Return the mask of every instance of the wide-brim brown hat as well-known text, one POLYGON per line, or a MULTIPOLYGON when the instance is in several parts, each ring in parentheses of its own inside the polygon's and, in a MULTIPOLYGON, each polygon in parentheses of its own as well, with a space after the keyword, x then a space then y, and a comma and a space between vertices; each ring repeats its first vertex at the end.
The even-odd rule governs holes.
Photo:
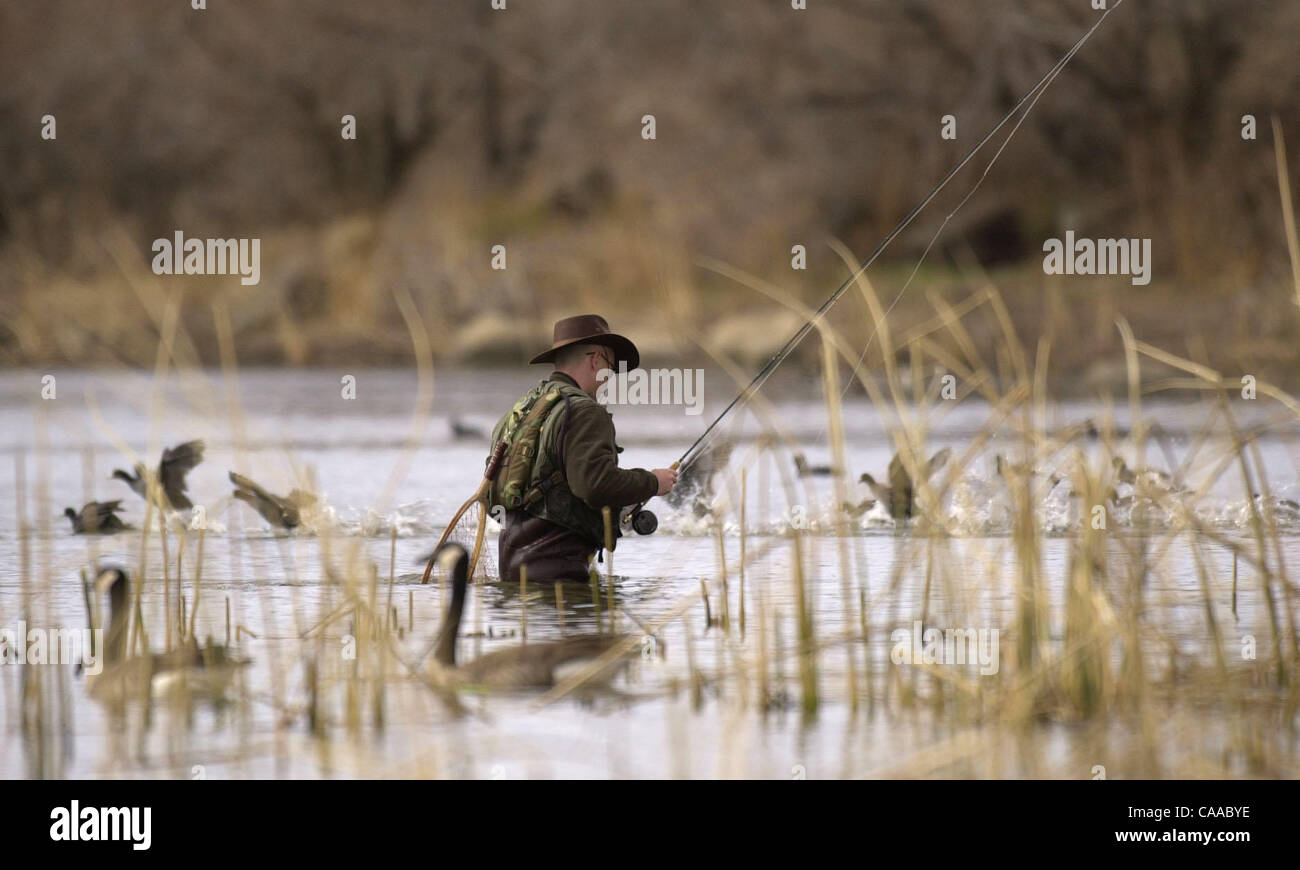
POLYGON ((566 347, 578 344, 601 345, 614 351, 616 364, 625 361, 628 371, 639 367, 639 352, 633 342, 624 336, 611 332, 605 319, 597 315, 579 315, 557 321, 554 326, 552 348, 530 359, 530 364, 548 363, 553 361, 557 352, 566 347))

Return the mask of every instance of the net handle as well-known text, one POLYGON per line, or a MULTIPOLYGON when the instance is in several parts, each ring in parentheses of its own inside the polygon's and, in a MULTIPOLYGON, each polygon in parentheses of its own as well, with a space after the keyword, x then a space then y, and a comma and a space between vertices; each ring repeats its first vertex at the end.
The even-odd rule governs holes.
MULTIPOLYGON (((465 512, 476 502, 484 497, 497 474, 507 448, 506 442, 502 440, 496 443, 488 461, 483 478, 475 492, 460 508, 449 522, 428 559, 421 580, 421 585, 426 585, 429 581, 433 565, 437 554, 465 512)), ((474 552, 475 562, 481 545, 484 523, 481 519, 474 552)))

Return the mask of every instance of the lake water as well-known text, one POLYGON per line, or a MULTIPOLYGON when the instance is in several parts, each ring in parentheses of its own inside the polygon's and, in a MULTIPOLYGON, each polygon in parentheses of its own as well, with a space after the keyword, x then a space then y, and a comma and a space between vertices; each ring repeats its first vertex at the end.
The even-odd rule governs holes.
MULTIPOLYGON (((1029 729, 1002 727, 1001 712, 967 710, 960 686, 993 686, 988 697, 1009 698, 1005 672, 984 676, 954 665, 950 677, 891 662, 892 633, 915 623, 999 631, 1004 666, 1016 641, 1017 563, 1007 489, 994 472, 994 454, 1020 450, 1010 422, 989 430, 990 408, 980 400, 940 403, 928 413, 930 450, 949 445, 958 455, 987 433, 940 506, 950 534, 934 538, 895 523, 877 506, 837 535, 831 477, 795 478, 788 451, 757 451, 757 433, 774 428, 814 466, 830 463, 821 380, 786 374, 764 389, 763 417, 744 411, 724 429, 737 445, 716 486, 722 524, 655 502, 659 532, 621 540, 613 559, 615 599, 622 630, 657 629, 610 689, 544 699, 539 692, 461 693, 462 716, 390 660, 382 694, 348 695, 374 685, 342 651, 355 624, 347 617, 310 631, 343 601, 338 573, 374 564, 381 609, 402 632, 396 646, 413 663, 435 635, 448 590, 417 584, 422 557, 481 476, 487 444, 452 435, 452 419, 485 431, 541 374, 519 371, 438 370, 430 414, 416 414, 418 379, 411 371, 241 371, 235 384, 213 371, 173 375, 164 385, 138 372, 9 372, 0 382, 0 626, 84 627, 87 612, 77 571, 93 563, 140 564, 140 532, 101 537, 73 536, 61 511, 88 501, 122 498, 128 523, 142 524, 145 503, 109 473, 186 439, 204 438, 207 457, 189 476, 190 494, 207 515, 196 635, 225 641, 228 610, 249 666, 239 674, 236 702, 187 708, 130 709, 123 720, 90 700, 72 666, 41 666, 39 699, 24 701, 25 666, 0 666, 0 777, 684 777, 1043 776, 1089 778, 1098 764, 1111 776, 1297 774, 1295 731, 1283 728, 1266 685, 1257 709, 1239 701, 1225 716, 1214 698, 1183 703, 1177 675, 1150 710, 1078 720, 1044 715, 1029 729), (231 468, 281 494, 311 478, 326 507, 318 528, 275 533, 247 506, 229 498, 231 468), (792 529, 798 529, 817 644, 817 712, 801 712, 792 529), (319 668, 322 725, 315 737, 308 724, 308 660, 319 668), (745 633, 741 633, 739 470, 745 470, 745 633), (728 615, 729 627, 707 626, 700 581, 707 582, 711 616, 728 615), (765 645, 768 703, 760 703, 758 661, 765 645), (1241 751, 1240 734, 1258 730, 1262 751, 1241 751), (342 378, 355 375, 355 398, 345 398, 342 378), (53 374, 54 398, 41 397, 46 374, 53 374), (720 575, 719 548, 727 554, 726 585, 720 575)), ((1166 534, 1164 516, 1136 520, 1137 504, 1110 512, 1105 546, 1113 579, 1144 553, 1143 614, 1153 686, 1170 667, 1182 675, 1209 662, 1207 612, 1235 656, 1246 636, 1258 640, 1260 661, 1270 657, 1271 617, 1256 571, 1240 563, 1234 613, 1232 541, 1253 547, 1247 491, 1239 466, 1218 467, 1223 437, 1199 440, 1203 427, 1224 431, 1211 402, 1143 405, 1175 463, 1190 457, 1186 483, 1201 490, 1194 511, 1206 534, 1166 534), (1192 537, 1200 544, 1206 574, 1199 573, 1192 537)), ((529 642, 599 630, 609 622, 580 587, 566 587, 562 609, 552 591, 491 582, 472 586, 460 648, 462 659, 520 643, 525 609, 529 642)), ((1281 565, 1300 563, 1300 429, 1262 400, 1232 405, 1236 425, 1259 428, 1258 450, 1274 500, 1281 565)), ((657 467, 673 462, 734 393, 734 385, 712 378, 700 417, 677 406, 615 408, 624 466, 657 467)), ((1066 570, 1082 510, 1065 485, 1041 482, 1035 495, 1052 643, 1062 641, 1066 570)), ((883 479, 893 449, 883 420, 865 396, 851 391, 842 405, 849 472, 843 498, 857 503, 869 494, 856 478, 865 470, 883 479)), ((153 647, 163 644, 162 549, 156 530, 149 539, 142 605, 153 647)), ((1050 405, 1047 430, 1108 417, 1101 403, 1050 405)), ((181 564, 189 606, 198 533, 188 532, 181 564)), ((1101 465, 1101 440, 1083 437, 1078 449, 1101 465)), ((1148 465, 1170 467, 1155 440, 1146 447, 1148 465)), ((1118 431, 1130 428, 1126 403, 1113 410, 1118 431)), ((169 563, 175 564, 178 530, 168 535, 169 563)), ((1101 590, 1114 603, 1125 592, 1101 590)))

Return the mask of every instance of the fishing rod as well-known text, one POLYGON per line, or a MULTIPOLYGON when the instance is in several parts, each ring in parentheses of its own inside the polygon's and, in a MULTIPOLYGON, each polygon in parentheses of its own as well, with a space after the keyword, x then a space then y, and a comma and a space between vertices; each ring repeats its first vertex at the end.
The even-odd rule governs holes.
MULTIPOLYGON (((858 277, 864 273, 895 238, 905 230, 926 207, 998 132, 1028 103, 1031 110, 1039 96, 1113 11, 1121 6, 1124 0, 1116 0, 1062 57, 1016 104, 926 195, 883 239, 861 265, 841 283, 816 311, 762 367, 746 387, 737 394, 671 467, 685 471, 701 454, 697 450, 724 418, 748 396, 759 389, 770 375, 793 351, 858 277)), ((1023 121, 1022 117, 1006 139, 1008 143, 1023 121)), ((634 513, 645 513, 638 507, 634 513)), ((1000 148, 993 160, 1002 153, 1000 148)))

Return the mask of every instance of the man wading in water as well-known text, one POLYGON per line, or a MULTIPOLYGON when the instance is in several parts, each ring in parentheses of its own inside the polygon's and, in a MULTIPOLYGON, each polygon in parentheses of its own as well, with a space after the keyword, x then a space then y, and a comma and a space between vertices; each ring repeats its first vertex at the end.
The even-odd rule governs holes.
POLYGON ((610 332, 606 320, 593 314, 562 319, 554 325, 552 348, 530 360, 530 364, 553 363, 556 370, 526 395, 496 424, 491 443, 506 442, 508 451, 489 492, 489 506, 501 505, 507 511, 499 540, 499 563, 502 576, 518 583, 524 564, 530 581, 587 581, 590 559, 606 544, 602 507, 610 507, 613 538, 618 538, 619 510, 671 492, 679 475, 674 469, 619 469, 612 416, 595 400, 601 370, 617 371, 621 361, 629 371, 639 366, 639 353, 629 338, 610 332))

